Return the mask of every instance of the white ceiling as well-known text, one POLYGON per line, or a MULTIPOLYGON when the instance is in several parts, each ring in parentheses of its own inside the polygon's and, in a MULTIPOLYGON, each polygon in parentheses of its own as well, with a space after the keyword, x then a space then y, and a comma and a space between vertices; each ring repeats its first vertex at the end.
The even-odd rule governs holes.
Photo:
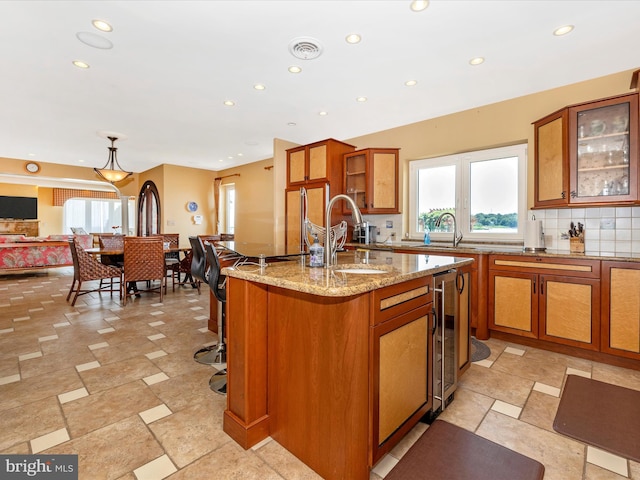
POLYGON ((0 156, 65 164, 102 167, 107 160, 109 142, 97 132, 115 132, 128 137, 116 143, 122 168, 139 172, 164 163, 218 170, 271 157, 274 137, 302 144, 329 138, 346 139, 575 82, 639 67, 638 40, 640 1, 562 1, 526 0, 470 1, 432 0, 426 11, 412 13, 409 0, 367 1, 168 1, 5 1, 0 1, 0 156), (297 60, 287 50, 291 40, 301 36, 317 38, 325 51, 315 60, 297 60), (86 46, 75 35, 84 31, 111 41, 111 50, 86 46), (113 27, 112 33, 101 33, 90 24, 93 19, 107 20, 113 27), (567 23, 577 26, 568 36, 554 37, 551 31, 567 23), (346 44, 345 37, 352 32, 363 36, 357 45, 346 44), (470 58, 483 55, 487 61, 479 66, 469 66, 470 58), (74 59, 89 63, 90 69, 81 70, 71 64, 74 59), (299 75, 287 72, 292 64, 303 68, 299 75), (263 92, 253 89, 255 83, 267 85, 263 92), (405 87, 404 81, 417 80, 417 86, 405 87), (358 96, 369 97, 366 103, 355 102, 358 96), (222 103, 229 99, 237 104, 232 108, 222 103))

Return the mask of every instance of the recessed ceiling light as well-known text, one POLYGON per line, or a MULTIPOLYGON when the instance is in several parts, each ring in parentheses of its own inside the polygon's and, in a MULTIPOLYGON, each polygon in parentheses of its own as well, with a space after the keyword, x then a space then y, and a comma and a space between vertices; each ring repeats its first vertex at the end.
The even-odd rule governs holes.
POLYGON ((241 157, 242 155, 243 157, 243 153, 237 153, 237 156, 241 157))
POLYGON ((296 126, 296 123, 294 122, 288 122, 287 125, 290 126, 296 126))
POLYGON ((415 86, 417 83, 417 81, 415 80, 409 80, 405 82, 405 86, 415 86))
POLYGON ((74 66, 75 66, 82 69, 87 69, 90 67, 89 64, 85 63, 85 62, 77 60, 76 60, 72 62, 74 66))
POLYGON ((470 64, 474 66, 482 64, 485 60, 484 57, 473 57, 469 62, 470 64))
POLYGON ((235 106, 235 102, 234 102, 230 100, 226 100, 225 102, 224 100, 224 105, 227 106, 235 106))
POLYGON ((425 10, 429 5, 429 0, 413 0, 410 5, 410 9, 415 12, 417 12, 425 10))
POLYGON ((327 116, 328 114, 328 112, 324 111, 320 111, 318 114, 321 116, 327 116))
POLYGON ((83 159, 79 159, 78 162, 80 163, 84 163, 84 160, 83 159))
POLYGON ((554 29, 553 35, 556 36, 560 36, 565 35, 569 33, 574 29, 574 25, 567 25, 559 27, 555 31, 554 29))
POLYGON ((261 84, 255 84, 254 87, 254 89, 259 90, 261 91, 266 89, 265 85, 261 84))
POLYGON ((358 102, 366 102, 368 100, 367 97, 366 97, 360 96, 362 97, 357 97, 356 100, 358 102))
POLYGON ((222 159, 217 160, 220 162, 224 162, 224 160, 222 159))
POLYGON ((297 66, 290 66, 288 69, 289 72, 292 73, 299 73, 302 71, 301 67, 297 66))
POLYGON ((35 153, 28 153, 28 156, 35 156, 35 153))
POLYGON ((361 40, 361 36, 358 34, 352 33, 354 34, 349 34, 345 39, 347 43, 352 44, 356 44, 360 42, 361 40))
POLYGON ((113 31, 113 30, 112 26, 108 23, 102 20, 95 19, 92 21, 92 25, 97 29, 104 32, 109 32, 113 31))
POLYGON ((231 160, 235 157, 232 156, 228 156, 227 158, 231 160))

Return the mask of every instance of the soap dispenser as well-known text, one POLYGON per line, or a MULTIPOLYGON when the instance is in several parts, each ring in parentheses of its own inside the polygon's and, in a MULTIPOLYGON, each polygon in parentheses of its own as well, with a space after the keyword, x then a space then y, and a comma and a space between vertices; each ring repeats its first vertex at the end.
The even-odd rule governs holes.
POLYGON ((310 248, 310 267, 323 267, 324 263, 324 248, 319 242, 317 234, 314 234, 314 239, 313 243, 310 248))
POLYGON ((430 245, 431 242, 430 237, 430 232, 428 227, 426 226, 425 225, 424 243, 426 245, 430 245))

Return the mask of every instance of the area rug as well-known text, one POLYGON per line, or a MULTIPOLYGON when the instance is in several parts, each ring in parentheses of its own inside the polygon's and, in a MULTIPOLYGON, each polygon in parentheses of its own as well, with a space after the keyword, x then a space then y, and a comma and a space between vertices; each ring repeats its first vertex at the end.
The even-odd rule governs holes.
POLYGON ((640 462, 640 391, 630 389, 575 375, 568 375, 553 425, 554 430, 562 434, 622 457, 640 462))
POLYGON ((471 337, 471 361, 476 362, 485 359, 489 357, 491 353, 490 348, 485 344, 476 339, 475 337, 471 337))
POLYGON ((384 479, 387 480, 464 480, 538 480, 544 478, 544 467, 541 463, 454 425, 441 420, 436 420, 408 451, 384 479))

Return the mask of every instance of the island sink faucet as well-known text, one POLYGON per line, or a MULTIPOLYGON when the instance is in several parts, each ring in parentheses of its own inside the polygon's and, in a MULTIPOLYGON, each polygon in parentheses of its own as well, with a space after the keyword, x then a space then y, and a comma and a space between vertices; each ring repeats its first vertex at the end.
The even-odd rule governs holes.
POLYGON ((325 259, 325 268, 332 266, 334 262, 334 258, 336 254, 336 242, 331 240, 331 211, 336 201, 342 199, 346 201, 350 204, 352 211, 352 217, 355 224, 357 226, 363 223, 363 217, 358 207, 352 198, 343 194, 339 194, 335 196, 328 202, 325 214, 325 253, 324 251, 325 259))
POLYGON ((440 227, 443 217, 448 215, 452 217, 453 221, 453 247, 457 247, 464 235, 460 232, 458 235, 457 228, 456 219, 454 214, 449 212, 443 212, 437 219, 435 223, 435 227, 440 227))

